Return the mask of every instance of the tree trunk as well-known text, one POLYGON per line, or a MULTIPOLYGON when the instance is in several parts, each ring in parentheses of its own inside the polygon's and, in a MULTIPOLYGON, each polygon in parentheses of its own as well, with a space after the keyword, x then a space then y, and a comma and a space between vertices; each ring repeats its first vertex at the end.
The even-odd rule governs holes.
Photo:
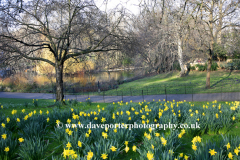
POLYGON ((63 92, 63 64, 56 64, 55 71, 56 69, 56 101, 63 102, 64 97, 63 92))
POLYGON ((212 5, 211 6, 211 11, 209 17, 209 23, 210 35, 211 39, 210 42, 209 55, 207 67, 206 85, 206 88, 209 89, 210 89, 210 75, 212 62, 213 54, 213 46, 214 42, 213 23, 213 11, 214 5, 213 1, 211 1, 212 5))
POLYGON ((110 83, 111 79, 109 68, 108 69, 108 73, 107 71, 108 75, 108 77, 110 83))
POLYGON ((213 54, 213 47, 214 41, 213 36, 212 36, 210 44, 209 55, 207 66, 207 70, 206 83, 206 88, 209 89, 210 87, 210 75, 212 62, 213 54))
POLYGON ((211 39, 209 52, 209 56, 207 65, 207 69, 206 84, 206 88, 209 89, 210 87, 210 76, 212 61, 213 57, 213 53, 214 55, 213 50, 214 38, 212 35, 211 39))
POLYGON ((178 36, 178 59, 180 66, 181 70, 180 75, 180 77, 183 77, 185 75, 185 71, 183 62, 182 47, 181 39, 179 35, 178 36))
MULTIPOLYGON (((206 88, 209 89, 210 87, 210 75, 212 62, 212 58, 211 54, 213 53, 210 53, 210 55, 208 59, 207 67, 207 71, 206 82, 206 88)), ((211 49, 210 52, 212 52, 211 49)))
POLYGON ((221 39, 222 33, 222 29, 223 21, 222 23, 223 19, 223 13, 222 9, 223 5, 223 1, 221 0, 219 2, 219 22, 216 34, 217 34, 216 39, 217 37, 217 43, 221 45, 221 39))

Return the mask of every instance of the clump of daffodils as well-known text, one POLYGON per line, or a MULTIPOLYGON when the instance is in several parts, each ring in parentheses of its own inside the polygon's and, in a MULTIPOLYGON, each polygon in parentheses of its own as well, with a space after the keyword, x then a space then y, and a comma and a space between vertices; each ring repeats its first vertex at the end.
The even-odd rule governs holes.
POLYGON ((198 136, 197 136, 193 138, 192 142, 193 144, 192 143, 192 148, 195 152, 197 149, 196 143, 199 142, 200 143, 201 142, 201 138, 198 136))
POLYGON ((63 155, 64 158, 69 158, 72 157, 70 158, 76 159, 77 157, 77 155, 75 151, 70 149, 72 147, 70 142, 69 141, 66 145, 67 149, 64 148, 63 155))
POLYGON ((178 136, 178 138, 182 138, 182 137, 186 132, 183 128, 178 136))

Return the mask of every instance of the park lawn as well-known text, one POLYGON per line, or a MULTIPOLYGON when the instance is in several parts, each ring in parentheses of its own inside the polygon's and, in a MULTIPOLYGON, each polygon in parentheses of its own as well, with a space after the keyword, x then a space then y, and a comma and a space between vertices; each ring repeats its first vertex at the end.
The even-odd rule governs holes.
MULTIPOLYGON (((1 114, 6 114, 4 115, 12 116, 12 109, 17 110, 17 113, 21 113, 24 108, 26 113, 27 112, 29 113, 35 109, 38 114, 40 110, 44 113, 52 111, 54 107, 49 107, 47 106, 51 106, 54 104, 54 100, 50 99, 38 99, 38 107, 35 107, 32 99, 27 99, 9 98, 0 98, 0 106, 3 106, 3 109, 1 109, 1 114), (25 106, 25 103, 28 103, 28 107, 25 106)), ((79 109, 83 111, 89 110, 93 110, 97 109, 97 105, 100 105, 101 107, 105 107, 110 103, 103 103, 93 102, 91 105, 91 106, 84 104, 84 102, 80 102, 80 105, 77 107, 73 107, 71 108, 78 109, 79 109)), ((194 101, 194 103, 197 107, 197 105, 201 106, 207 103, 213 103, 210 101, 194 101)), ((218 101, 219 104, 224 104, 227 102, 231 103, 233 101, 218 101)), ((65 109, 69 108, 69 105, 65 105, 67 106, 61 106, 61 109, 65 109)), ((37 99, 33 100, 36 101, 36 100, 37 99)))
MULTIPOLYGON (((6 114, 4 115, 12 116, 12 109, 17 110, 17 113, 21 113, 24 108, 26 113, 27 112, 29 113, 34 110, 35 110, 38 114, 40 110, 44 113, 52 111, 54 107, 51 106, 55 103, 54 100, 50 99, 34 99, 36 100, 28 99, 9 98, 0 98, 0 106, 3 106, 3 109, 1 109, 1 114, 6 114), (38 107, 34 106, 34 101, 37 101, 38 103, 38 107), (26 107, 26 102, 28 105, 28 107, 26 107)), ((72 107, 75 109, 79 109, 83 111, 91 109, 92 110, 97 109, 97 105, 99 105, 103 107, 105 107, 109 104, 107 103, 92 103, 91 106, 87 106, 84 102, 80 102, 80 103, 81 104, 76 107, 72 107)), ((65 105, 67 106, 61 106, 61 109, 65 109, 69 108, 69 105, 65 105)), ((68 101, 65 102, 68 104, 68 101)))
POLYGON ((132 95, 141 95, 143 91, 144 95, 166 94, 180 94, 203 93, 209 93, 232 92, 238 92, 240 88, 240 71, 235 71, 229 72, 231 71, 220 70, 222 71, 211 71, 211 89, 205 89, 206 79, 206 72, 195 71, 191 71, 188 76, 184 77, 179 77, 179 72, 164 73, 150 77, 148 77, 130 82, 123 83, 116 89, 106 91, 100 93, 106 95, 123 95, 127 96, 132 95))
MULTIPOLYGON (((45 114, 46 114, 47 109, 51 114, 53 107, 48 108, 47 106, 54 104, 53 100, 46 100, 40 99, 38 100, 39 106, 40 107, 36 107, 32 104, 29 104, 29 107, 27 108, 24 107, 25 102, 30 103, 34 101, 30 99, 13 99, 1 98, 0 101, 1 105, 3 105, 3 109, 1 109, 1 114, 5 114, 5 116, 11 117, 12 115, 11 113, 13 109, 17 110, 17 114, 21 113, 23 108, 24 110, 25 108, 25 112, 29 113, 35 110, 36 110, 38 114, 40 110, 45 114)), ((63 151, 63 147, 61 143, 57 142, 52 138, 51 137, 50 139, 51 135, 50 133, 45 136, 48 137, 50 143, 48 147, 48 150, 46 154, 46 155, 50 157, 47 159, 51 159, 51 155, 57 156, 61 155, 63 151)), ((94 110, 98 109, 97 105, 100 105, 100 108, 106 108, 109 103, 92 103, 91 106, 85 104, 87 103, 84 102, 80 103, 75 107, 70 107, 69 105, 65 106, 61 106, 62 111, 63 110, 71 108, 78 109, 81 111, 94 110)), ((181 141, 184 145, 178 148, 176 152, 181 153, 187 153, 191 155, 195 154, 194 153, 192 149, 192 143, 188 140, 193 138, 195 136, 189 135, 187 135, 182 137, 181 141)), ((119 160, 139 159, 139 155, 140 156, 138 152, 133 152, 130 146, 130 149, 128 153, 120 153, 116 159, 119 160)), ((226 134, 237 136, 239 136, 240 130, 240 124, 239 117, 240 119, 240 114, 239 112, 237 116, 238 121, 226 134)), ((211 140, 215 142, 216 142, 221 138, 221 134, 203 134, 202 136, 201 134, 202 142, 206 142, 207 140, 211 140)), ((211 104, 215 102, 208 102, 204 101, 206 102, 186 102, 192 105, 193 103, 195 107, 200 108, 205 104, 211 105, 211 104)), ((220 101, 222 102, 218 102, 218 104, 222 104, 222 105, 226 104, 226 101, 220 101)), ((117 109, 116 104, 114 110, 116 110, 117 109)), ((105 110, 105 112, 109 112, 106 109, 105 110)), ((230 103, 232 102, 227 102, 230 103)))

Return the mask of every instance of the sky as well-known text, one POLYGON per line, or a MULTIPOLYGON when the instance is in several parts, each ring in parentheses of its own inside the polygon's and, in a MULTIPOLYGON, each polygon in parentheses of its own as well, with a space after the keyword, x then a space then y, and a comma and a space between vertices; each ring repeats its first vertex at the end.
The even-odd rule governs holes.
POLYGON ((131 12, 136 15, 139 13, 139 8, 138 6, 140 2, 140 0, 95 0, 96 5, 103 11, 105 11, 105 8, 106 6, 104 2, 108 2, 107 6, 107 10, 109 10, 114 9, 117 5, 121 4, 123 6, 131 12))

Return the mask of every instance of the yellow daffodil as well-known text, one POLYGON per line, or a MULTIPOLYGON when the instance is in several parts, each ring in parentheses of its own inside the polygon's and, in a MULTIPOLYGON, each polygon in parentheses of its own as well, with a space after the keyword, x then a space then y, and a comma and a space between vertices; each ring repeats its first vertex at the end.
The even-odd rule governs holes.
POLYGON ((13 109, 12 111, 12 115, 16 114, 17 112, 18 111, 13 109))
POLYGON ((67 123, 70 124, 71 123, 71 119, 67 119, 67 123))
POLYGON ((68 127, 65 131, 66 131, 67 134, 69 131, 70 131, 68 127))
POLYGON ((2 134, 2 138, 5 140, 7 138, 7 134, 2 134))
POLYGON ((197 142, 197 138, 195 136, 192 141, 193 145, 194 144, 197 142))
POLYGON ((108 137, 107 133, 103 132, 102 133, 102 137, 103 135, 104 139, 108 137))
POLYGON ((89 136, 88 132, 87 134, 86 132, 85 137, 88 138, 89 136))
POLYGON ((118 149, 117 148, 113 146, 112 145, 110 149, 114 152, 118 149))
POLYGON ((5 124, 3 123, 0 125, 4 128, 5 128, 5 124))
POLYGON ((179 157, 183 157, 183 153, 181 153, 180 152, 179 157))
POLYGON ((154 151, 154 145, 151 145, 151 146, 154 151))
POLYGON ((133 145, 132 149, 135 153, 137 148, 135 145, 133 145))
POLYGON ((129 147, 128 148, 127 144, 124 150, 126 151, 126 154, 129 150, 129 147))
POLYGON ((25 140, 22 138, 17 139, 20 141, 18 142, 23 142, 25 140))
POLYGON ((217 153, 214 149, 210 149, 209 152, 211 155, 212 156, 216 154, 217 153))
POLYGON ((197 149, 197 145, 196 147, 195 142, 192 146, 192 148, 195 152, 197 149))
POLYGON ((147 134, 146 137, 149 141, 151 139, 151 135, 149 134, 147 134))
POLYGON ((166 140, 162 137, 161 136, 161 141, 164 146, 167 144, 167 140, 166 140))
POLYGON ((80 141, 78 141, 78 147, 82 147, 82 142, 80 141))
POLYGON ((68 133, 69 136, 71 136, 73 132, 73 131, 70 130, 68 133))
POLYGON ((234 148, 234 153, 238 156, 239 151, 237 147, 236 148, 235 150, 234 148))
POLYGON ((232 118, 233 122, 235 120, 235 116, 233 116, 232 118))
POLYGON ((59 124, 61 122, 58 120, 56 120, 56 124, 59 124))
POLYGON ((90 128, 89 127, 88 133, 91 134, 91 132, 92 132, 90 128))
POLYGON ((233 159, 233 156, 231 152, 229 152, 228 157, 229 159, 233 159))
POLYGON ((201 143, 201 138, 198 136, 196 136, 197 141, 200 143, 201 143))
POLYGON ((153 160, 154 158, 154 154, 149 152, 148 150, 147 156, 148 160, 153 160))
POLYGON ((148 125, 149 121, 149 120, 147 119, 146 121, 148 125))
POLYGON ((93 156, 93 152, 90 151, 92 150, 90 150, 87 155, 87 160, 90 160, 93 156))
POLYGON ((9 150, 9 147, 5 147, 4 151, 7 152, 9 152, 10 148, 9 150))
POLYGON ((106 120, 103 116, 101 119, 101 123, 102 121, 104 123, 106 120))
POLYGON ((230 143, 229 143, 226 145, 227 149, 227 151, 230 147, 230 143))
POLYGON ((158 137, 160 136, 160 133, 155 133, 155 136, 158 137))
POLYGON ((101 158, 103 159, 107 159, 108 157, 107 158, 108 154, 101 154, 101 158))
POLYGON ((68 149, 71 148, 71 143, 69 141, 66 145, 66 146, 68 149))
POLYGON ((181 137, 183 136, 181 132, 178 136, 178 138, 183 138, 181 137))

